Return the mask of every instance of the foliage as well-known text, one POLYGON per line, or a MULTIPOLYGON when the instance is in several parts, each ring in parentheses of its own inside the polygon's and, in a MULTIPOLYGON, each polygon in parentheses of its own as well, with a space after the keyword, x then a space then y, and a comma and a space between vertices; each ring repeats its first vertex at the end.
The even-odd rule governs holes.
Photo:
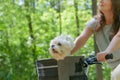
MULTIPOLYGON (((75 13, 74 4, 73 0, 61 0, 60 4, 61 10, 60 12, 58 5, 59 6, 58 0, 8 0, 1 0, 0 3, 0 80, 37 80, 37 76, 35 62, 37 59, 50 58, 51 58, 51 56, 48 51, 50 40, 54 38, 55 36, 60 35, 60 18, 59 14, 61 14, 62 32, 62 34, 68 34, 75 38, 78 36, 77 33, 75 19, 75 13)), ((79 17, 80 27, 79 31, 82 32, 84 28, 86 21, 90 19, 91 17, 91 4, 90 0, 76 0, 78 4, 78 13, 79 17)), ((84 54, 88 55, 89 53, 94 52, 93 43, 93 37, 91 37, 85 46, 76 53, 75 56, 81 55, 84 54)), ((95 76, 91 78, 91 76, 96 73, 93 73, 94 68, 91 68, 89 74, 91 80, 95 80, 95 76)), ((106 75, 110 75, 108 74, 110 70, 105 70, 104 73, 106 75)), ((105 76, 105 80, 109 80, 108 76, 105 76)))

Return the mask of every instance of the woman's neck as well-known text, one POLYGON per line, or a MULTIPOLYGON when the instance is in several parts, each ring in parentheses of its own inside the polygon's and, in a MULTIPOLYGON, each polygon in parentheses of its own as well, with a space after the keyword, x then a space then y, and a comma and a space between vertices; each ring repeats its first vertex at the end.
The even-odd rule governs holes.
POLYGON ((113 13, 111 12, 106 12, 104 13, 106 24, 112 24, 113 22, 113 13))

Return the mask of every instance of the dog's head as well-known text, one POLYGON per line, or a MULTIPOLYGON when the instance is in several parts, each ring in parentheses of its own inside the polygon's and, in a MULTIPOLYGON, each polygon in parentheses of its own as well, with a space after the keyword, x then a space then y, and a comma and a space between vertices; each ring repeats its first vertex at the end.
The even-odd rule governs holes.
POLYGON ((51 54, 53 57, 54 58, 57 60, 64 59, 65 56, 70 55, 70 53, 74 46, 73 40, 70 36, 66 35, 63 35, 56 37, 52 40, 51 39, 50 46, 49 50, 51 54))

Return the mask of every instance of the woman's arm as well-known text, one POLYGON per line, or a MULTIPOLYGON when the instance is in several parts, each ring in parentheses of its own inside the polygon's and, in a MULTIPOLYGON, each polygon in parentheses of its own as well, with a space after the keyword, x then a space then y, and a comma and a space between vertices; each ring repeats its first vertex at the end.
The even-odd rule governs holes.
POLYGON ((105 51, 101 52, 98 53, 97 56, 98 61, 104 62, 105 60, 105 55, 109 53, 111 53, 119 49, 120 49, 120 28, 118 32, 115 36, 114 36, 109 45, 105 51))
POLYGON ((111 53, 119 49, 120 47, 120 29, 118 32, 113 38, 108 47, 105 51, 105 52, 110 53, 111 53))
POLYGON ((75 46, 71 52, 71 54, 75 53, 77 50, 84 46, 84 45, 89 38, 92 34, 93 33, 91 28, 87 27, 86 27, 84 31, 83 30, 82 34, 79 35, 76 39, 74 43, 75 43, 75 46))

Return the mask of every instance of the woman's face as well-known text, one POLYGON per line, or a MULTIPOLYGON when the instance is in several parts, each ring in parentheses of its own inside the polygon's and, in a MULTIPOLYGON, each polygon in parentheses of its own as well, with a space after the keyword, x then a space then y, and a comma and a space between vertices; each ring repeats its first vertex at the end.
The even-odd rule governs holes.
POLYGON ((112 11, 112 4, 111 0, 98 0, 98 9, 104 13, 104 12, 108 11, 112 11))

